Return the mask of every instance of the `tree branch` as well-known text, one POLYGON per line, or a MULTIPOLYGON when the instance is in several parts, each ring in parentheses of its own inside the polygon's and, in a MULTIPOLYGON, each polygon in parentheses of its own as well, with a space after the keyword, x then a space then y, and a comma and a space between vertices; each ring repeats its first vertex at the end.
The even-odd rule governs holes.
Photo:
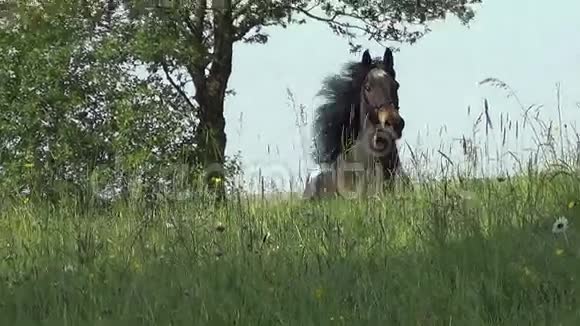
MULTIPOLYGON (((337 7, 325 1, 303 2, 295 2, 285 1, 281 3, 271 4, 266 7, 262 6, 263 1, 257 0, 249 0, 244 3, 240 0, 236 2, 237 7, 233 12, 233 17, 238 20, 235 36, 235 41, 239 41, 255 27, 260 27, 274 25, 285 25, 284 18, 291 20, 291 12, 302 14, 307 18, 328 24, 335 32, 353 38, 360 32, 368 36, 368 40, 374 40, 378 42, 387 41, 408 41, 413 42, 428 30, 424 23, 425 17, 424 11, 428 11, 418 2, 419 10, 412 11, 403 19, 400 12, 399 4, 389 5, 383 5, 376 8, 365 5, 354 7, 345 5, 337 7), (328 14, 325 15, 312 13, 317 8, 328 14), (405 26, 398 28, 395 24, 404 20, 405 26), (343 19, 354 19, 353 23, 343 21, 343 19), (321 8, 322 5, 328 5, 328 8, 321 8), (415 30, 415 26, 421 28, 415 30)), ((436 14, 432 13, 430 19, 436 18, 436 14)), ((480 0, 470 0, 470 2, 477 2, 480 0)), ((415 4, 408 4, 407 6, 415 6, 415 4)))
POLYGON ((177 85, 171 76, 169 70, 168 66, 165 60, 163 58, 161 61, 162 68, 164 72, 166 77, 170 83, 173 87, 186 102, 190 107, 193 111, 197 108, 196 107, 191 101, 187 95, 179 85, 177 85))
POLYGON ((231 69, 231 63, 232 51, 231 47, 235 36, 234 33, 232 14, 233 9, 231 0, 223 0, 223 8, 214 9, 213 20, 214 34, 214 50, 212 64, 209 75, 212 76, 217 76, 224 73, 229 76, 231 69))
MULTIPOLYGON (((364 17, 355 13, 349 13, 342 11, 336 11, 329 17, 325 17, 314 14, 311 11, 320 6, 320 4, 315 4, 305 8, 294 5, 281 5, 276 8, 270 8, 270 10, 291 11, 303 14, 308 18, 325 23, 343 30, 344 34, 350 34, 346 30, 358 30, 370 35, 370 39, 374 39, 378 40, 376 36, 378 32, 372 32, 371 28, 376 26, 377 23, 371 23, 364 17), (363 25, 353 24, 337 21, 340 17, 357 19, 363 25)), ((236 19, 243 16, 243 20, 240 21, 235 36, 235 42, 240 40, 255 27, 260 26, 264 26, 279 25, 278 19, 272 19, 267 15, 253 15, 251 6, 257 2, 250 0, 234 12, 236 19), (271 22, 266 20, 270 18, 271 22)), ((379 23, 387 22, 389 18, 378 22, 379 23)))
MULTIPOLYGON (((344 12, 335 12, 332 17, 328 18, 312 14, 309 10, 305 10, 305 9, 293 6, 288 6, 288 8, 296 11, 301 13, 310 18, 315 20, 331 24, 347 29, 354 29, 362 31, 366 33, 370 33, 369 28, 337 21, 337 18, 341 17, 352 18, 356 19, 361 20, 365 23, 364 19, 353 14, 348 14, 344 12)), ((373 24, 367 24, 372 25, 373 24)))

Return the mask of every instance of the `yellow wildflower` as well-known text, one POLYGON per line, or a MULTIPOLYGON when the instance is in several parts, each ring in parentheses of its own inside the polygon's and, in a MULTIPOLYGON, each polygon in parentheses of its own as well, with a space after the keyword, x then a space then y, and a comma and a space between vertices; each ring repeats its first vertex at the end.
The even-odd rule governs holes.
POLYGON ((570 209, 576 206, 576 202, 574 201, 570 201, 568 204, 568 208, 570 209))
POLYGON ((316 300, 319 300, 319 302, 322 298, 324 294, 324 290, 321 288, 317 288, 314 292, 314 298, 315 296, 316 300))
POLYGON ((555 250, 555 254, 558 256, 562 256, 564 254, 564 250, 559 248, 555 250))
POLYGON ((535 271, 530 268, 526 266, 523 266, 522 269, 526 279, 530 281, 535 283, 536 282, 540 279, 539 278, 535 271))
POLYGON ((133 265, 133 270, 136 272, 140 272, 142 270, 142 266, 139 261, 134 261, 132 265, 133 265))

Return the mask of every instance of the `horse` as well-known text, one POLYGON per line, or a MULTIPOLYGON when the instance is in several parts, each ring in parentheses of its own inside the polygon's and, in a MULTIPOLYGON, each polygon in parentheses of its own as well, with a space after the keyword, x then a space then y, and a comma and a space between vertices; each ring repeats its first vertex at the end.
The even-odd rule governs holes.
POLYGON ((313 159, 324 168, 316 177, 308 176, 303 196, 310 199, 333 196, 349 197, 371 195, 382 191, 385 185, 391 188, 395 175, 402 173, 398 150, 396 142, 402 137, 405 121, 399 113, 398 81, 397 83, 392 50, 387 47, 381 59, 372 59, 369 50, 364 51, 360 62, 349 62, 344 67, 342 73, 324 79, 322 88, 317 95, 325 97, 327 101, 316 108, 316 118, 314 122, 314 144, 313 159))

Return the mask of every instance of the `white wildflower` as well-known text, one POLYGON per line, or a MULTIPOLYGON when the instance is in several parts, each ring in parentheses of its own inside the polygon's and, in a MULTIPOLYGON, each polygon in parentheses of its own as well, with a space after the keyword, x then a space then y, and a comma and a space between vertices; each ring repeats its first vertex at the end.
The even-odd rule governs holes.
POLYGON ((560 217, 554 222, 552 230, 553 233, 563 233, 567 230, 568 226, 568 221, 566 217, 560 217))
POLYGON ((75 272, 76 270, 75 266, 72 265, 72 264, 68 264, 64 266, 63 271, 66 272, 75 272))

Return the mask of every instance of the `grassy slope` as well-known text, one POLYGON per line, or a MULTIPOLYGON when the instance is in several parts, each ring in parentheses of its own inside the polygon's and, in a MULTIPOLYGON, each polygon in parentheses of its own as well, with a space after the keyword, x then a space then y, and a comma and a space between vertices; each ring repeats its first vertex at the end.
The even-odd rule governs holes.
POLYGON ((577 325, 580 320, 578 305, 580 265, 580 249, 576 226, 580 213, 577 207, 569 208, 569 202, 580 198, 580 185, 575 178, 561 175, 553 179, 539 176, 501 182, 471 181, 467 184, 429 184, 388 198, 368 202, 340 201, 312 204, 290 201, 269 204, 258 201, 234 203, 229 208, 219 210, 200 206, 190 201, 149 210, 136 203, 120 204, 107 212, 95 211, 78 215, 72 202, 53 209, 30 203, 4 203, 0 216, 0 325, 21 325, 40 320, 56 325, 87 325, 88 321, 102 325, 417 325, 577 325), (568 216, 570 223, 566 236, 552 234, 551 227, 555 217, 568 216))
MULTIPOLYGON (((379 200, 308 203, 290 199, 261 201, 260 196, 233 203, 228 208, 216 209, 188 200, 151 209, 135 201, 117 204, 107 210, 82 207, 73 201, 54 208, 42 203, 0 201, 0 325, 26 325, 41 322, 45 325, 374 325, 578 325, 580 314, 578 307, 580 260, 578 221, 580 217, 580 184, 578 175, 531 174, 501 182, 466 178, 464 182, 430 182, 379 200), (558 216, 566 216, 571 225, 565 234, 552 234, 552 225, 558 216)), ((531 129, 536 143, 552 143, 551 127, 536 118, 513 128, 511 119, 499 124, 499 136, 514 133, 516 141, 524 129, 531 129)), ((481 149, 486 147, 474 138, 462 145, 467 163, 487 159, 481 149)), ((555 156, 557 146, 551 146, 548 160, 577 161, 577 149, 572 149, 570 158, 555 156)), ((505 83, 490 78, 487 82, 516 95, 505 83)), ((479 117, 473 127, 480 130, 488 118, 479 117)), ((422 155, 411 153, 418 169, 422 155)), ((532 109, 519 103, 522 112, 532 109)))

